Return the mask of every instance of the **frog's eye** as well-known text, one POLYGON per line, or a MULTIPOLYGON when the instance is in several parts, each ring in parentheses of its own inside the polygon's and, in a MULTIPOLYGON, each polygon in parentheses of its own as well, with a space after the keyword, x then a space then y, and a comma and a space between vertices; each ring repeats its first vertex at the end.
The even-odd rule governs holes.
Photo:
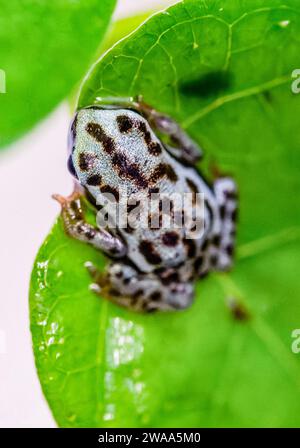
POLYGON ((68 134, 68 148, 69 154, 72 154, 74 148, 76 136, 76 130, 78 114, 75 114, 75 115, 72 121, 71 122, 68 134))
POLYGON ((78 177, 74 166, 72 154, 69 155, 71 156, 69 156, 67 164, 69 172, 77 179, 78 179, 78 177))

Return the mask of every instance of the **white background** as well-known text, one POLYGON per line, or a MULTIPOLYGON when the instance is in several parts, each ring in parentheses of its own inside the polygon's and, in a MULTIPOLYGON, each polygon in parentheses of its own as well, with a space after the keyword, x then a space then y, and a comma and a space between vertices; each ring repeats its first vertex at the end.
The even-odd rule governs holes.
MULTIPOLYGON (((29 281, 33 261, 40 245, 47 234, 59 211, 58 204, 51 199, 51 193, 69 194, 71 190, 71 178, 66 169, 66 136, 70 118, 66 104, 61 106, 28 135, 0 155, 1 226, 0 237, 0 392, 0 427, 55 427, 55 423, 41 391, 34 364, 29 327, 28 293, 29 281)), ((159 5, 165 7, 177 0, 120 0, 114 17, 119 18, 159 5)))

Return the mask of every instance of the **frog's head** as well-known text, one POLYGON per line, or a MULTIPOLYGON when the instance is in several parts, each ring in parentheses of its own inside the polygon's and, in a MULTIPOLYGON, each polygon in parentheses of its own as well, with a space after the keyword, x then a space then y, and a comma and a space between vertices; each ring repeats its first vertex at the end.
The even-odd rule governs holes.
POLYGON ((99 190, 99 186, 108 185, 115 188, 121 183, 131 184, 138 189, 148 188, 148 181, 149 173, 156 165, 162 150, 161 144, 151 129, 146 119, 137 112, 133 110, 106 106, 106 107, 93 106, 79 110, 74 117, 70 127, 68 140, 69 154, 68 166, 71 173, 80 183, 90 191, 95 187, 99 190))

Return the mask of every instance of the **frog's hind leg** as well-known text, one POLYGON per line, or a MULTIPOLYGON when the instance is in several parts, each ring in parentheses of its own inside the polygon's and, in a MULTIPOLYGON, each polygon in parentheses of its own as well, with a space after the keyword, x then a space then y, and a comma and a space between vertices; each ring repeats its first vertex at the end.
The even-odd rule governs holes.
POLYGON ((235 249, 236 225, 238 209, 238 193, 236 184, 233 179, 224 176, 223 178, 217 179, 214 184, 214 192, 219 208, 219 218, 220 222, 219 229, 219 233, 212 238, 212 244, 211 248, 212 254, 212 259, 214 263, 213 269, 223 271, 229 270, 232 266, 235 249))
POLYGON ((161 283, 161 279, 157 275, 139 273, 134 267, 128 264, 120 262, 114 262, 109 265, 105 273, 100 273, 90 262, 86 265, 92 277, 93 281, 92 290, 101 296, 106 298, 119 305, 138 312, 150 313, 156 311, 169 311, 187 308, 191 303, 193 299, 193 288, 191 284, 177 283, 165 286, 161 283))

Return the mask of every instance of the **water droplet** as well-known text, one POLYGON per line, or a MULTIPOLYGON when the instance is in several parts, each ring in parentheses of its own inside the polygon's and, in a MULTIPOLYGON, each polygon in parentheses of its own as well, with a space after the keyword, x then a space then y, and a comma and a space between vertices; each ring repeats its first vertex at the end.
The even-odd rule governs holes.
POLYGON ((103 419, 106 421, 110 421, 114 419, 115 417, 115 408, 114 404, 108 404, 105 409, 105 414, 104 412, 103 419))
POLYGON ((54 337, 50 337, 47 341, 47 346, 53 345, 55 342, 55 338, 54 337))
POLYGON ((46 326, 47 322, 47 321, 45 318, 44 320, 38 321, 37 320, 37 325, 42 326, 46 326))
POLYGON ((120 318, 111 319, 111 324, 108 330, 108 337, 107 358, 109 366, 115 368, 122 364, 127 364, 140 357, 144 350, 143 341, 144 343, 144 335, 142 327, 133 323, 132 321, 128 321, 120 318))
POLYGON ((279 22, 279 26, 282 28, 286 28, 290 23, 290 20, 284 20, 279 22))

